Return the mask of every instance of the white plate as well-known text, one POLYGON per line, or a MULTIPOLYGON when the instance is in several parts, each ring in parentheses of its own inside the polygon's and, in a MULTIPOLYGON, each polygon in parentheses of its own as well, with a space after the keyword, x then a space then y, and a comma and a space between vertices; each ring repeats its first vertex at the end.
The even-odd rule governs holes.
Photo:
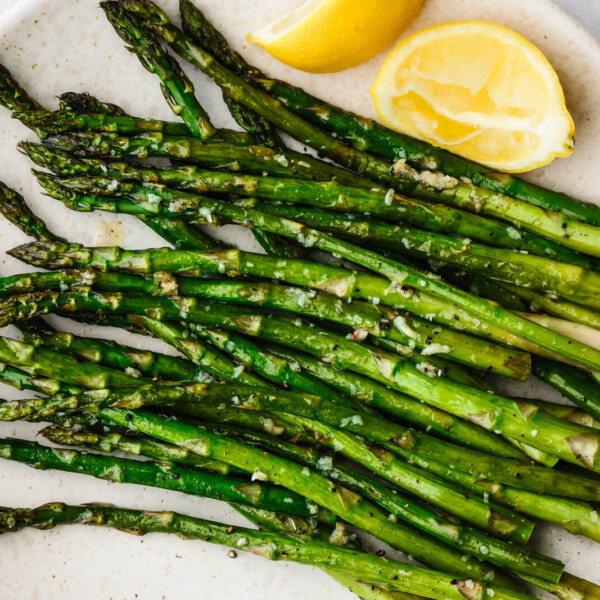
MULTIPOLYGON (((284 595, 295 600, 338 599, 354 597, 316 569, 290 564, 274 564, 248 554, 231 561, 223 547, 179 540, 173 536, 157 535, 140 538, 114 531, 72 526, 47 532, 29 531, 0 537, 0 598, 83 600, 212 600, 227 598, 274 600, 284 595)), ((8 66, 27 89, 45 106, 56 107, 55 95, 67 91, 87 91, 118 104, 134 114, 172 119, 154 76, 146 72, 135 57, 127 53, 93 0, 29 0, 19 3, 0 20, 0 61, 8 66)), ((577 148, 574 155, 534 174, 532 178, 590 201, 597 201, 597 166, 600 156, 597 144, 600 118, 600 49, 592 37, 570 17, 546 0, 429 0, 412 29, 450 20, 486 19, 507 25, 527 36, 544 51, 560 75, 577 128, 577 148)), ((58 472, 42 472, 4 460, 0 464, 0 505, 28 506, 54 500, 76 503, 98 501, 146 509, 168 508, 190 514, 241 524, 243 520, 222 503, 136 486, 115 484, 58 472)), ((367 91, 386 53, 346 73, 323 76, 306 75, 276 63, 262 49, 245 45, 244 33, 272 18, 278 12, 297 4, 298 0, 202 0, 208 16, 248 58, 272 74, 294 82, 323 97, 365 115, 374 116, 367 91)), ((43 197, 29 171, 30 163, 14 149, 17 140, 35 138, 3 109, 0 113, 1 180, 20 191, 56 233, 86 244, 119 244, 131 248, 161 245, 161 240, 132 218, 68 212, 59 202, 43 197)), ((600 546, 544 525, 535 536, 538 548, 566 561, 570 571, 600 583, 600 546)), ((215 85, 191 69, 199 96, 218 126, 232 124, 215 85)), ((3 220, 0 224, 0 249, 6 250, 27 239, 3 220)), ((34 437, 35 428, 24 424, 0 424, 0 436, 34 437)), ((25 270, 22 264, 3 255, 0 274, 5 275, 25 270)), ((533 383, 525 386, 525 392, 556 398, 549 388, 533 383)), ((118 333, 117 340, 148 346, 149 341, 118 333)), ((164 0, 161 4, 175 15, 177 2, 164 0)), ((3 386, 0 396, 9 398, 19 394, 3 386)))

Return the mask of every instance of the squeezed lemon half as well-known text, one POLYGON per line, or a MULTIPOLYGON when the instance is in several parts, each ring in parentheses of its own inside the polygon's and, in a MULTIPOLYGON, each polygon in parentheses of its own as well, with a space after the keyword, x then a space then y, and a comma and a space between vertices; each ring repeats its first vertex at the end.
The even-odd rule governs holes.
POLYGON ((574 146, 575 126, 565 104, 564 94, 556 72, 540 50, 521 35, 506 27, 484 21, 465 21, 437 25, 420 31, 404 40, 393 49, 381 69, 371 90, 378 116, 391 128, 429 142, 475 161, 506 172, 521 172, 547 164, 555 158, 570 155, 574 146))

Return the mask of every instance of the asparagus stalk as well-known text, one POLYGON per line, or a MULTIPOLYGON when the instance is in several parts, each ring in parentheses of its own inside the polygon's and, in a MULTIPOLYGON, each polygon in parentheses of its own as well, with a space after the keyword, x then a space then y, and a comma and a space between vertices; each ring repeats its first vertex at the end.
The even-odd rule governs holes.
MULTIPOLYGON (((215 246, 211 239, 195 228, 181 222, 151 218, 146 220, 142 219, 149 227, 177 248, 186 249, 206 250, 215 246)), ((23 199, 18 193, 3 186, 0 192, 0 212, 29 235, 37 238, 41 234, 45 240, 49 234, 54 240, 58 237, 48 231, 43 222, 32 214, 26 205, 23 199)), ((26 93, 7 70, 0 64, 0 104, 11 110, 24 111, 36 111, 41 110, 41 106, 26 93)), ((104 104, 89 95, 75 94, 70 94, 67 101, 80 107, 83 103, 103 112, 112 114, 121 113, 122 109, 109 104, 104 104)))
MULTIPOLYGON (((182 271, 249 275, 270 278, 288 283, 322 290, 346 299, 361 299, 379 303, 384 297, 386 303, 397 309, 422 316, 427 320, 440 322, 452 328, 467 331, 479 336, 539 354, 556 357, 537 346, 491 325, 485 324, 449 303, 438 300, 417 289, 392 287, 386 280, 364 273, 312 262, 288 259, 283 262, 262 255, 233 250, 202 255, 189 255, 181 253, 166 254, 161 250, 147 250, 148 254, 132 253, 126 255, 136 260, 107 264, 105 259, 89 262, 91 257, 85 259, 79 251, 75 260, 74 254, 60 257, 50 248, 37 246, 33 264, 47 268, 66 268, 74 265, 93 266, 105 270, 109 267, 145 272, 166 271, 182 271), (141 269, 141 262, 149 262, 149 269, 141 269), (195 262, 176 267, 182 260, 195 262)), ((80 280, 82 276, 71 272, 67 274, 37 274, 34 280, 27 279, 31 274, 2 279, 0 294, 34 291, 40 288, 55 289, 62 282, 66 285, 89 285, 89 278, 80 280)), ((118 291, 117 283, 112 283, 112 273, 100 274, 95 273, 96 281, 107 291, 118 291)), ((419 332, 434 339, 439 328, 433 326, 419 332)), ((185 278, 179 284, 184 295, 193 295, 192 289, 184 288, 191 281, 185 278)), ((27 262, 33 260, 29 253, 14 250, 20 259, 27 262)), ((409 326, 416 331, 419 326, 419 322, 408 319, 409 326)), ((128 280, 133 287, 138 280, 128 280)), ((113 253, 119 253, 119 249, 113 249, 113 253)), ((143 287, 143 294, 149 288, 143 287)))
POLYGON ((202 165, 229 168, 257 174, 267 173, 284 177, 293 177, 304 180, 329 181, 335 178, 341 184, 361 188, 378 186, 373 183, 339 167, 290 150, 283 152, 260 146, 242 146, 224 141, 208 141, 191 137, 173 136, 150 132, 140 135, 124 137, 117 134, 86 132, 68 132, 46 138, 43 142, 48 147, 70 153, 80 158, 121 157, 125 156, 142 158, 153 157, 169 158, 202 165))
MULTIPOLYGON (((244 157, 255 149, 202 142, 198 150, 199 143, 191 139, 166 137, 161 134, 147 134, 143 136, 118 138, 111 134, 66 134, 46 138, 45 145, 85 156, 128 155, 147 156, 147 150, 152 155, 185 155, 185 160, 190 160, 191 155, 207 166, 235 164, 254 173, 242 175, 202 170, 191 166, 160 169, 121 163, 104 165, 111 172, 111 182, 114 177, 138 180, 156 181, 200 193, 207 191, 261 196, 270 199, 312 205, 334 211, 368 213, 387 219, 399 220, 426 229, 454 233, 500 247, 520 249, 546 257, 550 255, 586 267, 596 264, 588 259, 538 236, 520 233, 510 226, 459 210, 418 200, 412 200, 374 189, 356 189, 353 183, 338 178, 334 181, 309 181, 318 178, 318 174, 307 176, 308 164, 298 173, 294 174, 294 156, 280 155, 285 158, 273 167, 264 161, 257 164, 251 157, 244 157), (278 177, 262 177, 266 172, 278 177), (178 150, 180 144, 185 144, 186 149, 178 150), (161 147, 167 147, 167 152, 161 152, 161 147)), ((85 180, 64 182, 77 191, 85 180)), ((58 162, 58 169, 65 160, 61 157, 54 162, 47 152, 44 163, 58 162)), ((264 154, 266 149, 256 149, 264 154)))
MULTIPOLYGON (((63 110, 52 112, 40 110, 32 110, 24 112, 14 112, 13 116, 35 132, 40 139, 68 131, 91 131, 119 133, 123 135, 133 135, 151 132, 161 132, 167 135, 180 136, 188 136, 190 131, 186 125, 181 123, 134 117, 124 114, 115 114, 111 112, 101 112, 78 106, 76 110, 63 110)), ((249 135, 246 141, 248 144, 252 143, 252 139, 249 135)))
POLYGON ((137 55, 141 63, 148 71, 157 75, 161 81, 161 88, 167 102, 174 113, 181 117, 193 136, 201 138, 208 138, 215 134, 216 130, 212 125, 208 116, 195 97, 193 84, 182 70, 176 60, 167 53, 163 51, 157 38, 146 28, 138 26, 137 19, 132 15, 127 13, 116 3, 100 3, 117 34, 126 42, 128 50, 137 55))
POLYGON ((429 463, 428 468, 440 477, 479 495, 484 499, 492 499, 505 506, 509 506, 522 513, 534 518, 546 520, 556 524, 575 535, 582 535, 600 542, 599 512, 591 506, 583 502, 568 498, 551 495, 539 494, 475 477, 462 471, 453 469, 437 463, 429 463))
POLYGON ((40 434, 50 441, 58 445, 81 446, 99 451, 110 453, 118 450, 129 454, 151 458, 162 463, 175 463, 228 475, 236 470, 224 463, 201 457, 182 448, 143 436, 135 436, 123 434, 109 422, 102 422, 101 428, 94 428, 91 422, 84 425, 78 425, 77 428, 65 426, 62 419, 56 419, 62 425, 52 425, 41 430, 40 434))
MULTIPOLYGON (((229 527, 216 523, 171 512, 149 512, 94 505, 88 505, 80 507, 54 503, 35 509, 4 509, 1 515, 2 531, 15 531, 27 526, 31 526, 45 529, 60 524, 75 523, 110 526, 140 535, 151 532, 175 533, 189 539, 200 539, 255 553, 271 560, 286 560, 340 570, 340 565, 344 565, 344 570, 366 582, 384 584, 393 589, 414 593, 430 598, 448 600, 464 600, 463 590, 467 588, 467 580, 456 580, 453 576, 387 559, 383 561, 376 556, 321 542, 283 534, 276 534, 239 527, 229 527)), ((530 600, 531 596, 476 580, 468 580, 470 591, 472 585, 476 590, 473 600, 486 599, 492 596, 498 600, 530 600)))
MULTIPOLYGON (((391 351, 410 360, 424 370, 434 371, 455 381, 483 389, 490 389, 482 380, 461 367, 443 359, 429 356, 425 357, 417 353, 411 348, 395 342, 391 351)), ((250 365, 258 359, 258 354, 254 355, 250 349, 256 345, 232 333, 198 326, 190 325, 198 336, 208 340, 219 348, 223 347, 231 354, 238 357, 238 360, 248 360, 250 365)), ((280 359, 275 358, 275 363, 280 359)), ((355 338, 354 334, 348 334, 355 338)))
MULTIPOLYGON (((42 220, 31 212, 26 204, 24 198, 17 192, 9 188, 0 182, 0 213, 25 233, 37 239, 44 241, 64 241, 64 239, 50 231, 42 220)), ((178 249, 192 249, 200 251, 222 246, 218 241, 203 233, 198 229, 181 221, 169 219, 151 218, 147 219, 141 216, 143 222, 167 241, 171 243, 178 249)))
MULTIPOLYGON (((131 51, 136 54, 146 68, 160 77, 164 94, 175 114, 181 116, 189 129, 195 137, 205 138, 210 137, 216 133, 206 113, 194 97, 192 83, 185 75, 175 60, 167 54, 163 52, 158 41, 152 32, 138 19, 127 13, 116 2, 102 2, 101 6, 118 34, 129 46, 131 51)), ((244 107, 228 100, 226 101, 235 118, 249 131, 254 134, 254 138, 267 146, 279 149, 285 147, 272 126, 244 107)))
POLYGON ((600 257, 600 229, 582 222, 566 218, 558 212, 551 212, 518 200, 512 200, 501 195, 451 177, 428 172, 420 173, 401 160, 394 163, 391 174, 389 162, 357 149, 345 145, 285 108, 282 104, 217 62, 212 55, 192 43, 188 37, 171 24, 167 16, 149 1, 128 0, 127 9, 145 16, 154 25, 154 30, 184 58, 197 66, 220 86, 224 92, 253 110, 302 143, 309 145, 348 168, 363 173, 368 177, 385 185, 425 198, 430 198, 509 220, 552 239, 558 243, 600 257))
POLYGON ((230 47, 226 40, 208 21, 197 6, 188 0, 180 0, 180 12, 183 29, 192 41, 213 55, 220 62, 238 75, 248 77, 265 91, 289 109, 315 125, 320 126, 336 137, 360 149, 377 154, 392 160, 405 159, 415 167, 438 171, 459 178, 469 178, 475 185, 504 194, 594 225, 600 225, 600 209, 595 205, 582 202, 562 193, 547 189, 509 174, 491 173, 489 168, 388 128, 374 120, 361 117, 313 96, 301 89, 283 81, 271 79, 254 66, 249 65, 242 56, 230 47))
MULTIPOLYGON (((406 498, 399 494, 398 490, 391 490, 384 486, 372 487, 373 477, 358 470, 344 458, 339 463, 334 455, 323 454, 323 450, 300 446, 270 435, 212 423, 196 423, 187 421, 208 431, 229 437, 243 443, 262 449, 316 470, 325 476, 360 494, 399 516, 412 514, 411 509, 415 500, 404 502, 406 498)), ((487 499, 486 502, 497 514, 506 516, 512 521, 519 524, 523 543, 533 529, 533 523, 517 513, 487 499)), ((417 512, 422 516, 422 504, 417 500, 417 512)), ((419 520, 419 516, 413 515, 412 519, 419 520)), ((481 497, 481 487, 476 492, 481 497)), ((444 470, 438 466, 439 471, 444 470)))
MULTIPOLYGON (((398 416, 425 429, 434 431, 439 435, 468 447, 476 448, 486 452, 506 453, 518 456, 499 438, 475 425, 432 407, 371 380, 348 371, 341 371, 301 353, 295 353, 291 350, 263 343, 262 346, 271 353, 287 359, 294 370, 298 364, 308 373, 357 401, 398 416), (321 366, 312 370, 305 368, 305 360, 312 360, 321 366), (305 357, 304 361, 297 356, 305 357)), ((176 326, 144 318, 142 323, 157 325, 168 328, 175 333, 176 326)), ((102 324, 112 324, 112 318, 116 316, 120 319, 115 325, 127 327, 130 322, 121 322, 119 315, 107 315, 108 322, 102 324)), ((197 334, 204 334, 207 330, 203 328, 197 334)), ((221 330, 221 336, 225 333, 221 330)))
POLYGON ((5 363, 0 363, 0 381, 20 390, 31 390, 49 395, 62 394, 78 394, 81 388, 69 385, 55 379, 33 376, 29 373, 5 363))
MULTIPOLYGON (((522 465, 505 461, 500 465, 490 460, 488 456, 471 452, 465 456, 463 449, 439 442, 434 439, 429 440, 427 436, 422 440, 427 448, 420 450, 419 442, 420 434, 415 434, 404 428, 386 429, 385 425, 380 426, 374 421, 370 427, 376 433, 366 433, 367 437, 385 442, 389 439, 402 439, 401 448, 418 452, 431 459, 454 464, 462 460, 466 469, 483 477, 492 478, 498 476, 500 481, 511 483, 516 477, 526 481, 525 488, 545 491, 549 485, 557 494, 564 489, 566 494, 573 495, 573 478, 564 483, 553 471, 530 469, 532 468, 521 469, 522 465), (534 481, 537 476, 542 481, 534 481), (530 484, 529 479, 534 480, 530 484)), ((156 321, 142 318, 151 329, 166 329, 167 333, 162 335, 167 341, 181 339, 183 335, 181 328, 163 325, 156 321)), ((597 490, 585 478, 581 478, 579 494, 591 494, 592 498, 597 496, 597 490)), ((350 410, 335 419, 343 423, 353 422, 355 404, 350 410)), ((289 405, 273 407, 280 410, 291 410, 289 405)), ((265 355, 258 363, 271 360, 271 355, 265 355)), ((187 346, 188 356, 194 360, 193 351, 190 355, 191 346, 187 346)), ((314 417, 320 416, 313 411, 310 415, 314 417)), ((363 422, 357 432, 364 433, 362 429, 363 422)), ((311 387, 308 391, 313 393, 317 390, 311 387)), ((342 406, 348 406, 346 402, 342 401, 342 406)), ((231 377, 224 377, 231 382, 231 377)))
MULTIPOLYGON (((361 496, 336 483, 332 483, 325 477, 306 467, 224 437, 213 434, 179 422, 172 423, 142 411, 126 411, 112 408, 101 411, 116 422, 125 421, 131 429, 145 432, 161 439, 180 445, 183 441, 182 434, 195 432, 196 439, 200 432, 203 440, 212 439, 210 453, 221 453, 223 447, 230 449, 224 462, 235 463, 238 467, 262 472, 274 483, 278 483, 296 491, 298 485, 311 494, 305 492, 306 497, 316 502, 316 495, 324 496, 322 506, 352 524, 359 526, 359 522, 368 521, 370 526, 367 530, 383 541, 389 539, 388 530, 393 534, 391 545, 399 547, 398 539, 409 530, 413 532, 410 544, 418 549, 433 542, 429 536, 414 538, 414 530, 400 521, 395 523, 390 521, 386 512, 382 512, 361 496), (130 420, 125 420, 126 415, 133 413, 130 420), (244 465, 244 454, 246 459, 253 458, 244 465), (345 498, 339 499, 341 490, 345 498), (215 446, 215 438, 220 442, 215 446), (232 451, 237 447, 240 452, 232 451), (259 463, 253 457, 260 458, 259 463)), ((488 565, 467 560, 465 564, 452 567, 448 572, 457 572, 472 571, 473 567, 481 573, 489 569, 488 565)), ((430 549, 429 554, 419 559, 413 550, 411 555, 426 564, 439 563, 440 556, 430 549)), ((207 452, 196 447, 195 442, 187 446, 194 451, 202 453, 207 452)), ((508 580, 496 570, 496 577, 500 577, 503 583, 508 580)), ((442 556, 446 551, 446 547, 442 546, 442 556)), ((452 556, 452 561, 458 563, 455 556, 452 556)))
POLYGON ((19 111, 36 110, 40 109, 40 105, 31 97, 27 93, 18 83, 7 68, 0 64, 0 105, 12 111, 16 110, 19 111))
POLYGON ((447 235, 360 217, 360 221, 355 215, 334 215, 320 210, 254 201, 243 200, 237 202, 263 212, 299 222, 363 245, 376 243, 378 247, 385 248, 434 262, 439 262, 476 273, 483 274, 493 279, 524 288, 532 288, 536 290, 551 290, 557 294, 577 294, 581 284, 590 296, 596 294, 600 274, 576 266, 532 254, 525 254, 502 248, 496 248, 447 235))
MULTIPOLYGON (((421 529, 462 550, 498 565, 526 573, 530 572, 532 561, 535 565, 537 560, 541 558, 538 554, 497 540, 479 532, 462 527, 444 519, 424 506, 387 489, 384 485, 368 480, 372 490, 366 495, 398 517, 413 523, 421 529), (488 549, 487 553, 480 550, 483 545, 488 549), (454 532, 449 536, 448 530, 454 532)), ((332 467, 329 473, 323 473, 333 480, 352 489, 353 486, 346 483, 346 479, 356 487, 353 471, 345 467, 348 474, 344 476, 344 467, 341 471, 332 467)), ((72 443, 77 443, 78 434, 74 433, 72 443)), ((51 439, 55 439, 60 442, 61 436, 51 435, 51 439)), ((356 477, 361 478, 360 474, 356 473, 356 477)), ((295 511, 287 511, 295 515, 295 511)), ((324 458, 321 462, 328 462, 324 458)))
MULTIPOLYGON (((16 113, 13 117, 23 120, 24 124, 33 129, 41 139, 53 133, 65 130, 95 130, 97 126, 101 130, 111 130, 119 132, 139 133, 150 131, 162 131, 167 129, 175 135, 189 135, 190 131, 185 124, 129 116, 119 107, 113 104, 101 102, 86 93, 79 93, 69 92, 59 96, 60 111, 53 112, 43 111, 31 111, 31 116, 24 113, 16 113), (63 121, 59 126, 51 115, 58 115, 58 121, 63 121), (120 119, 113 119, 113 117, 123 117, 120 119)), ((219 129, 214 135, 218 139, 243 145, 247 145, 257 142, 253 136, 242 132, 225 129, 219 129)))
MULTIPOLYGON (((334 369, 322 361, 307 354, 276 344, 267 344, 262 345, 271 353, 283 357, 297 365, 297 367, 361 402, 393 414, 428 431, 434 431, 437 435, 459 443, 464 446, 478 449, 487 452, 492 452, 489 447, 472 444, 468 431, 462 431, 459 435, 458 430, 465 428, 468 424, 445 413, 437 413, 435 409, 421 403, 422 412, 413 407, 414 400, 395 391, 374 381, 351 372, 334 369)), ((591 427, 598 428, 598 423, 587 413, 572 406, 556 404, 536 399, 526 399, 545 411, 559 418, 591 427)), ((554 462, 546 466, 553 466, 554 462)))
POLYGON ((559 418, 598 429, 600 428, 600 422, 594 418, 594 417, 578 407, 571 405, 559 404, 540 399, 528 399, 528 401, 535 404, 545 411, 559 418))
MULTIPOLYGON (((110 116, 126 116, 125 112, 120 106, 110 103, 104 102, 86 92, 67 92, 59 95, 59 105, 60 111, 65 111, 77 113, 97 113, 110 116)), ((189 131, 183 124, 177 124, 181 129, 181 131, 189 131)), ((37 112, 39 114, 47 114, 47 111, 29 111, 33 114, 37 112)), ((17 114, 26 114, 17 112, 12 116, 18 118, 17 114)))
POLYGON ((18 227, 26 234, 40 241, 50 241, 67 242, 62 238, 52 233, 41 219, 34 215, 27 205, 22 195, 0 182, 0 212, 5 218, 18 227))
POLYGON ((219 475, 206 471, 182 467, 172 463, 133 460, 119 457, 45 447, 33 442, 0 439, 0 457, 6 459, 25 463, 37 469, 52 469, 84 474, 121 483, 131 483, 178 491, 188 494, 248 505, 274 511, 285 512, 303 517, 316 517, 329 523, 335 520, 331 514, 298 495, 262 482, 219 475))
MULTIPOLYGON (((255 112, 249 109, 224 93, 223 98, 229 109, 234 119, 245 129, 251 132, 260 140, 262 145, 273 147, 283 146, 281 139, 270 123, 255 112)), ((213 27, 209 30, 205 30, 206 37, 214 38, 223 37, 213 27)), ((208 50, 208 47, 202 43, 202 40, 196 39, 195 42, 200 46, 208 50)), ((220 61, 227 65, 227 61, 220 61)), ((186 32, 192 37, 192 33, 186 32)))
MULTIPOLYGON (((235 336, 219 330, 208 330, 205 335, 194 334, 191 338, 189 329, 172 323, 164 323, 158 320, 140 317, 139 322, 152 333, 160 337, 178 349, 194 363, 197 359, 197 348, 203 348, 202 344, 198 344, 198 336, 208 340, 219 350, 230 353, 242 364, 249 367, 266 380, 296 391, 315 395, 359 411, 361 406, 346 398, 318 380, 294 370, 287 360, 275 356, 262 351, 259 347, 241 336, 235 336), (231 346, 235 346, 238 351, 233 354, 231 346)), ((273 387, 262 381, 260 387, 273 387)), ((234 377, 222 377, 227 381, 234 381, 234 377)), ((363 407, 363 412, 375 413, 363 407)))
POLYGON ((551 294, 547 295, 529 289, 504 283, 502 285, 510 292, 517 295, 528 303, 532 312, 541 312, 558 317, 562 319, 600 329, 600 313, 597 308, 591 307, 587 307, 581 304, 577 304, 551 294))
MULTIPOLYGON (((358 581, 348 574, 325 568, 324 571, 342 585, 364 600, 422 600, 422 597, 398 591, 387 590, 382 587, 358 581)), ((252 508, 244 507, 240 510, 234 507, 241 514, 261 529, 272 532, 279 532, 297 534, 300 528, 295 522, 296 519, 291 519, 279 514, 252 508)), ((338 545, 346 545, 337 543, 334 534, 333 541, 338 545)), ((315 536, 313 531, 310 536, 315 536)))
MULTIPOLYGON (((308 433, 314 432, 319 433, 318 439, 327 445, 332 445, 350 459, 355 460, 375 473, 441 508, 478 527, 504 538, 522 542, 527 539, 529 528, 525 532, 520 523, 503 514, 498 514, 478 498, 470 495, 433 475, 412 466, 397 458, 391 453, 369 446, 363 441, 334 428, 310 419, 305 419, 286 413, 284 418, 298 427, 304 427, 308 433), (386 455, 383 461, 381 452, 386 455)), ((66 410, 99 411, 100 416, 108 416, 103 407, 114 406, 138 409, 143 406, 155 406, 166 407, 195 416, 197 404, 217 404, 222 397, 229 397, 224 385, 213 391, 197 386, 193 388, 139 388, 128 395, 115 393, 108 390, 65 398, 56 396, 46 400, 37 399, 6 402, 0 407, 1 420, 12 420, 33 415, 44 418, 66 410)), ((254 388, 257 397, 269 397, 273 392, 261 392, 259 388, 254 388)), ((223 458, 213 457, 226 462, 223 458)))
POLYGON ((329 359, 334 365, 364 374, 455 415, 471 420, 489 430, 497 431, 558 457, 593 469, 597 468, 595 446, 596 431, 562 421, 542 412, 536 407, 459 384, 443 377, 431 377, 397 355, 374 349, 320 329, 275 316, 266 317, 234 306, 203 303, 191 298, 165 298, 76 291, 64 294, 52 292, 10 297, 3 302, 3 323, 58 309, 79 312, 99 311, 152 316, 160 312, 162 318, 185 321, 206 326, 215 326, 278 342, 285 338, 286 344, 329 359))
POLYGON ((455 285, 469 291, 475 295, 482 296, 494 300, 504 307, 513 310, 521 312, 527 312, 528 308, 526 304, 521 297, 514 293, 501 283, 482 276, 475 275, 465 271, 442 266, 436 269, 436 273, 455 285))
MULTIPOLYGON (((481 369, 519 379, 525 379, 530 375, 529 355, 493 345, 461 333, 433 326, 427 321, 414 317, 405 318, 406 326, 401 329, 394 325, 397 311, 388 307, 365 302, 342 303, 338 298, 329 294, 269 283, 208 280, 201 280, 187 277, 169 278, 165 275, 156 280, 128 274, 96 272, 89 270, 49 273, 32 273, 0 279, 0 296, 27 291, 46 290, 61 290, 78 285, 82 282, 99 291, 118 291, 159 295, 176 294, 248 305, 265 306, 336 322, 351 328, 356 339, 360 340, 368 334, 393 340, 420 349, 425 357, 406 349, 410 358, 419 362, 435 360, 431 355, 436 353, 461 363, 481 369)), ((469 383, 473 380, 460 377, 461 381, 469 383)), ((446 372, 451 376, 456 372, 454 368, 446 372)))
POLYGON ((586 373, 548 359, 536 358, 532 365, 534 375, 558 390, 570 400, 595 418, 600 420, 600 395, 596 382, 586 373))
MULTIPOLYGON (((600 352, 580 342, 572 340, 500 307, 487 300, 474 296, 440 280, 424 274, 409 266, 366 249, 354 245, 317 230, 309 228, 298 223, 242 207, 229 205, 224 202, 152 185, 126 184, 121 183, 118 187, 127 189, 127 200, 149 211, 164 210, 180 217, 185 210, 193 220, 195 215, 204 214, 207 218, 213 215, 224 217, 238 223, 249 224, 296 240, 308 247, 315 247, 351 261, 390 280, 392 285, 422 289, 432 296, 452 303, 459 309, 463 309, 472 315, 509 332, 594 370, 600 370, 600 352)), ((114 208, 119 211, 118 201, 114 208)))
MULTIPOLYGON (((148 70, 157 74, 161 78, 163 92, 175 114, 180 115, 193 135, 202 139, 212 137, 217 131, 211 124, 207 114, 202 108, 194 96, 193 86, 174 59, 162 51, 155 35, 134 17, 126 13, 117 3, 105 2, 100 4, 114 28, 121 38, 130 45, 132 50, 148 70)), ((258 230, 256 234, 259 242, 267 252, 277 255, 292 256, 296 253, 294 247, 289 241, 272 234, 258 230)), ((274 131, 269 127, 270 134, 279 141, 273 146, 279 149, 284 146, 274 131)))
MULTIPOLYGON (((599 519, 596 511, 586 504, 569 499, 529 492, 479 479, 468 474, 437 464, 429 463, 433 471, 442 477, 476 493, 500 513, 502 509, 496 502, 537 518, 550 521, 577 535, 583 535, 598 541, 600 537, 599 519)), ((212 430, 240 441, 266 450, 317 469, 321 472, 334 478, 344 485, 376 502, 381 500, 371 487, 372 478, 355 471, 351 474, 341 465, 320 457, 296 446, 272 437, 216 425, 212 430)), ((573 586, 572 576, 564 572, 561 581, 566 586, 573 586)), ((562 590, 558 595, 569 600, 569 595, 562 595, 562 590)))
POLYGON ((44 330, 37 327, 34 331, 29 330, 28 322, 24 322, 25 329, 23 340, 28 344, 45 348, 57 350, 63 353, 72 354, 85 360, 122 370, 132 375, 142 375, 156 379, 163 379, 171 381, 198 381, 202 382, 215 381, 204 370, 185 360, 161 353, 138 349, 119 344, 110 340, 105 340, 81 337, 67 332, 52 330, 46 326, 44 330))
MULTIPOLYGON (((495 480, 511 485, 517 480, 521 489, 591 500, 599 498, 600 484, 592 478, 554 471, 545 467, 532 466, 524 462, 501 458, 480 452, 473 451, 387 421, 378 416, 369 414, 357 414, 355 410, 322 398, 287 392, 267 390, 236 384, 207 385, 201 387, 191 385, 174 388, 157 385, 138 388, 138 393, 146 394, 145 402, 150 405, 166 403, 184 412, 193 414, 195 405, 199 403, 230 402, 242 409, 265 410, 319 420, 332 428, 340 429, 392 447, 394 452, 408 461, 414 461, 416 456, 425 461, 430 460, 462 470, 483 479, 495 480)), ((114 392, 111 397, 117 405, 125 405, 134 394, 130 391, 114 392)), ((64 402, 59 397, 51 402, 64 402)))
POLYGON ((33 375, 57 379, 69 385, 78 386, 90 389, 99 389, 109 387, 115 388, 139 385, 150 382, 150 379, 128 374, 115 369, 111 369, 88 362, 83 363, 70 356, 5 337, 0 337, 0 361, 14 365, 33 375))
MULTIPOLYGON (((225 462, 252 474, 255 479, 268 480, 303 494, 314 501, 317 496, 329 506, 333 507, 336 514, 344 513, 343 518, 355 524, 368 523, 369 530, 377 536, 425 562, 441 563, 448 572, 477 572, 484 575, 487 569, 469 561, 460 565, 460 558, 454 557, 450 551, 441 551, 434 541, 418 536, 414 530, 398 523, 394 524, 387 519, 387 515, 357 495, 296 464, 215 435, 184 424, 159 418, 160 422, 170 429, 194 431, 196 443, 183 446, 194 452, 199 452, 199 445, 209 444, 199 454, 225 462), (311 494, 303 493, 309 489, 311 494)), ((125 415, 124 411, 117 409, 103 409, 100 414, 113 420, 123 418, 127 427, 135 423, 134 418, 125 415)), ((140 412, 134 411, 135 419, 145 416, 140 412)), ((172 441, 155 435, 165 441, 172 441)))

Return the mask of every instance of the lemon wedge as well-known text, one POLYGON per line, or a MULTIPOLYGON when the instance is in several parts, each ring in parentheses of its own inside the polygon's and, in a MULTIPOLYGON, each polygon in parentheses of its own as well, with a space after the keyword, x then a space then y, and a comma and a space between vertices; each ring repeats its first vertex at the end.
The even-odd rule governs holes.
POLYGON ((307 0, 269 24, 247 35, 247 41, 260 45, 279 61, 297 69, 314 73, 325 73, 341 71, 357 65, 371 58, 393 43, 418 14, 424 0, 307 0))
POLYGON ((420 31, 404 40, 391 51, 370 90, 378 116, 391 128, 429 142, 497 170, 508 172, 521 172, 547 164, 555 158, 569 155, 573 151, 575 130, 573 121, 566 107, 563 91, 556 73, 539 49, 515 31, 493 23, 480 21, 465 21, 437 25, 420 31))

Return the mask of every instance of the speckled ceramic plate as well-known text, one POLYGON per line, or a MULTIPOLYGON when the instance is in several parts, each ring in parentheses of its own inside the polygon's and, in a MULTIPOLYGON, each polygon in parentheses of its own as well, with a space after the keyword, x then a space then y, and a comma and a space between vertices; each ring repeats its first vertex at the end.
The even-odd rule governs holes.
MULTIPOLYGON (((0 598, 30 600, 219 600, 238 598, 246 600, 277 600, 283 596, 296 600, 339 600, 354 597, 316 569, 283 563, 273 564, 252 555, 241 555, 233 561, 222 547, 158 535, 140 538, 110 530, 73 527, 44 532, 30 531, 0 537, 0 598)), ((56 107, 55 95, 67 91, 89 91, 136 114, 172 119, 155 78, 143 69, 135 57, 127 53, 93 0, 20 0, 0 21, 0 61, 8 66, 23 84, 44 106, 56 107)), ((559 73, 577 128, 577 149, 573 155, 531 175, 533 179, 593 202, 597 200, 598 138, 600 127, 600 49, 592 37, 565 13, 546 0, 428 0, 412 30, 450 20, 487 19, 515 28, 543 50, 559 73)), ((240 524, 244 521, 222 503, 136 486, 115 484, 57 472, 41 472, 4 460, 0 464, 0 505, 31 506, 54 500, 78 503, 97 501, 152 510, 168 508, 190 514, 240 524)), ((245 47, 244 34, 300 0, 198 0, 211 19, 252 62, 335 103, 374 117, 368 90, 386 53, 361 66, 341 74, 321 76, 300 73, 277 63, 258 47, 245 47)), ((33 207, 57 233, 86 244, 119 244, 131 248, 161 245, 161 240, 133 219, 100 214, 69 213, 59 202, 43 197, 29 172, 30 164, 15 149, 16 141, 33 136, 6 112, 0 112, 0 179, 23 192, 33 207)), ((536 546, 566 561, 569 571, 600 583, 600 546, 545 525, 536 533, 536 546)), ((232 125, 216 86, 190 68, 199 96, 217 125, 232 125)), ((7 250, 26 239, 5 221, 0 221, 0 250, 7 250)), ((0 424, 0 436, 35 437, 35 428, 21 424, 0 424)), ((533 382, 520 388, 521 393, 555 398, 550 389, 533 382)), ((24 270, 24 266, 2 254, 0 273, 6 275, 24 270)), ((99 332, 136 345, 149 345, 148 341, 107 330, 99 332)), ((161 4, 175 16, 176 0, 161 0, 161 4)), ((240 231, 229 227, 224 235, 240 237, 240 231)), ((3 388, 0 397, 15 397, 13 390, 3 388)))

